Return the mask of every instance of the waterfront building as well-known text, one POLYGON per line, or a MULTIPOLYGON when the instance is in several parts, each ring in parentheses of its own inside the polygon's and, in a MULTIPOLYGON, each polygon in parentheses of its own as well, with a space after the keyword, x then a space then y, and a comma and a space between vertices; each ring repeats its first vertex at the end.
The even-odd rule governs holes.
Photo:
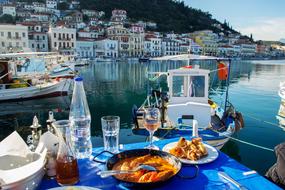
POLYGON ((57 9, 57 0, 46 0, 46 7, 49 9, 57 9))
POLYGON ((152 57, 157 57, 162 55, 161 48, 162 43, 162 39, 156 35, 155 34, 148 33, 145 37, 145 42, 144 46, 145 56, 152 57))
POLYGON ((31 15, 31 12, 27 10, 17 10, 16 15, 19 19, 17 20, 23 21, 29 19, 30 19, 31 15))
POLYGON ((111 26, 107 28, 107 36, 109 39, 118 41, 119 55, 121 57, 129 57, 130 55, 130 34, 128 29, 123 26, 123 25, 120 24, 118 25, 111 26))
POLYGON ((243 43, 239 44, 236 44, 240 46, 240 55, 243 57, 251 57, 255 56, 256 52, 256 44, 250 43, 243 43))
POLYGON ((90 38, 94 39, 98 38, 98 32, 93 30, 89 30, 91 29, 87 27, 87 28, 79 30, 77 33, 77 34, 79 38, 90 38))
POLYGON ((3 5, 2 10, 2 14, 5 15, 5 14, 10 15, 14 17, 16 16, 16 6, 12 4, 5 4, 7 5, 3 5))
POLYGON ((96 57, 110 57, 115 58, 119 56, 119 44, 117 40, 112 40, 105 38, 101 39, 97 39, 95 42, 95 47, 96 57))
POLYGON ((127 17, 127 12, 124 10, 122 10, 116 9, 112 11, 111 22, 114 23, 124 23, 122 22, 126 21, 127 17))
POLYGON ((84 22, 83 21, 83 15, 80 11, 74 10, 76 11, 66 11, 66 15, 64 16, 63 16, 62 20, 69 22, 78 23, 84 22))
POLYGON ((135 24, 144 28, 145 30, 147 26, 147 23, 143 21, 139 21, 135 23, 135 24))
POLYGON ((50 14, 46 13, 31 13, 30 18, 30 20, 34 21, 47 22, 48 22, 51 16, 50 14))
POLYGON ((29 32, 29 45, 30 49, 34 52, 48 52, 48 34, 45 32, 39 32, 33 31, 35 32, 29 32))
POLYGON ((33 4, 26 3, 24 6, 24 9, 27 10, 32 11, 34 7, 33 4))
POLYGON ((77 57, 84 58, 95 58, 94 43, 94 39, 90 38, 77 38, 76 43, 76 53, 77 57))
POLYGON ((89 26, 89 30, 93 32, 98 34, 98 37, 102 37, 105 36, 105 28, 101 26, 89 26))
POLYGON ((72 0, 69 7, 71 9, 78 9, 80 6, 80 1, 76 0, 72 0))
POLYGON ((99 16, 99 12, 95 10, 83 9, 82 10, 82 14, 87 16, 90 17, 94 17, 98 18, 99 16))
POLYGON ((202 47, 198 44, 193 41, 192 40, 191 47, 191 52, 192 54, 201 55, 202 53, 202 47))
POLYGON ((97 17, 89 17, 89 25, 92 26, 96 26, 97 25, 99 20, 98 19, 97 17))
POLYGON ((32 5, 33 5, 33 9, 31 9, 35 11, 33 12, 47 12, 46 4, 45 3, 33 2, 32 5))
POLYGON ((136 25, 132 25, 130 29, 130 56, 133 57, 140 57, 144 55, 144 36, 145 36, 144 32, 144 28, 142 26, 136 25))
POLYGON ((260 56, 267 56, 269 54, 270 46, 269 46, 265 44, 261 41, 258 41, 256 45, 256 54, 260 56))
POLYGON ((179 47, 180 45, 179 54, 186 54, 190 53, 191 48, 191 44, 189 43, 180 43, 179 47))
POLYGON ((25 52, 29 52, 30 50, 28 44, 28 28, 27 26, 17 25, 0 25, 0 52, 3 53, 8 53, 25 52))
POLYGON ((218 48, 218 55, 226 57, 231 57, 235 55, 235 51, 233 46, 229 45, 220 45, 218 48))
POLYGON ((42 25, 34 23, 33 27, 28 27, 29 46, 29 48, 34 52, 47 52, 49 51, 48 46, 48 35, 46 31, 42 25))
POLYGON ((217 55, 218 47, 218 35, 214 33, 210 30, 205 30, 201 31, 197 31, 190 34, 190 35, 194 40, 194 41, 202 47, 202 54, 205 55, 210 55, 215 56, 217 55))
POLYGON ((50 47, 51 51, 58 51, 63 54, 68 54, 72 55, 76 52, 73 51, 76 49, 76 29, 71 28, 59 27, 55 27, 57 28, 50 27, 49 29, 49 33, 50 47))
POLYGON ((76 23, 76 29, 81 30, 86 28, 87 26, 87 24, 83 22, 79 22, 81 23, 76 23))
POLYGON ((46 0, 46 8, 49 9, 57 9, 57 0, 46 0))
POLYGON ((190 53, 191 49, 191 45, 192 39, 188 37, 187 36, 187 35, 182 34, 178 36, 174 39, 179 43, 179 54, 185 54, 190 53))
POLYGON ((147 28, 153 29, 157 29, 157 24, 154 22, 147 22, 146 25, 147 28))
POLYGON ((161 45, 161 52, 163 56, 173 55, 177 55, 180 54, 180 45, 178 41, 170 38, 163 38, 161 45))
POLYGON ((77 27, 77 23, 73 22, 63 21, 65 20, 60 20, 56 22, 56 27, 60 27, 71 28, 76 29, 77 27))

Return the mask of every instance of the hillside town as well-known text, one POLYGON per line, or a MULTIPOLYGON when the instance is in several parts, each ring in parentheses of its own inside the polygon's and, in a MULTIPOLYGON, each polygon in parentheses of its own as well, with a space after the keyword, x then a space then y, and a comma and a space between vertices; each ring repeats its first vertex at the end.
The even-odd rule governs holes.
MULTIPOLYGON (((132 22, 128 15, 127 11, 116 9, 112 11, 112 16, 107 20, 103 11, 80 9, 80 2, 76 0, 72 0, 67 10, 59 10, 58 5, 63 1, 55 0, 46 0, 46 3, 32 2, 33 3, 2 1, 1 3, 2 17, 9 15, 15 19, 15 24, 0 24, 0 53, 23 52, 42 52, 55 51, 62 54, 75 55, 81 58, 88 58, 107 57, 111 58, 126 57, 153 57, 191 53, 193 54, 219 56, 237 58, 275 58, 284 57, 285 53, 285 45, 281 43, 258 41, 254 42, 253 39, 238 33, 231 33, 226 35, 222 32, 217 34, 210 30, 197 31, 190 33, 178 34, 171 32, 167 33, 155 32, 158 24, 150 21, 138 21, 132 22)), ((215 25, 219 28, 223 30, 222 25, 215 25)))

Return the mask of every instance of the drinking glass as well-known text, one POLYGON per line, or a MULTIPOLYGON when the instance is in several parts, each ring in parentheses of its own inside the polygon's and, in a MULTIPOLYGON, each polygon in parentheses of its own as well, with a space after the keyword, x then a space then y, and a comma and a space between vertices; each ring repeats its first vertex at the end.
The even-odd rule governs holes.
POLYGON ((120 117, 116 116, 105 116, 101 118, 102 129, 103 133, 104 147, 105 150, 115 153, 119 152, 119 137, 120 121, 120 117))
POLYGON ((65 141, 66 139, 66 133, 67 135, 66 131, 67 127, 69 130, 70 125, 70 121, 68 120, 59 120, 53 123, 54 128, 55 127, 60 131, 64 139, 65 141))
POLYGON ((158 128, 160 125, 160 112, 158 108, 146 108, 144 114, 143 123, 145 128, 149 131, 150 137, 149 136, 150 144, 145 148, 159 150, 159 148, 153 144, 153 137, 154 133, 158 128))

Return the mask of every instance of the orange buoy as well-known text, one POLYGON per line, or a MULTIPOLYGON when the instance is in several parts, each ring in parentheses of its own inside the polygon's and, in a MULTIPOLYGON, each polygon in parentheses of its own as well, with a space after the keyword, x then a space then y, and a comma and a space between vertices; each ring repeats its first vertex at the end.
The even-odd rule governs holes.
POLYGON ((218 65, 218 76, 219 80, 227 80, 228 76, 228 68, 226 64, 222 62, 219 62, 218 65))

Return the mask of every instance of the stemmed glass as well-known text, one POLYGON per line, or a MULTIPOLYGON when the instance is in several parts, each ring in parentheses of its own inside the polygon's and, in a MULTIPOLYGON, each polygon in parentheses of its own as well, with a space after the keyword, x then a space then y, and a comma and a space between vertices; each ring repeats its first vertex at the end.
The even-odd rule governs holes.
POLYGON ((160 112, 158 108, 146 108, 144 112, 144 116, 143 121, 144 126, 149 132, 150 136, 149 141, 150 139, 150 144, 145 148, 159 150, 159 148, 153 144, 153 137, 154 133, 158 128, 160 125, 160 112))

